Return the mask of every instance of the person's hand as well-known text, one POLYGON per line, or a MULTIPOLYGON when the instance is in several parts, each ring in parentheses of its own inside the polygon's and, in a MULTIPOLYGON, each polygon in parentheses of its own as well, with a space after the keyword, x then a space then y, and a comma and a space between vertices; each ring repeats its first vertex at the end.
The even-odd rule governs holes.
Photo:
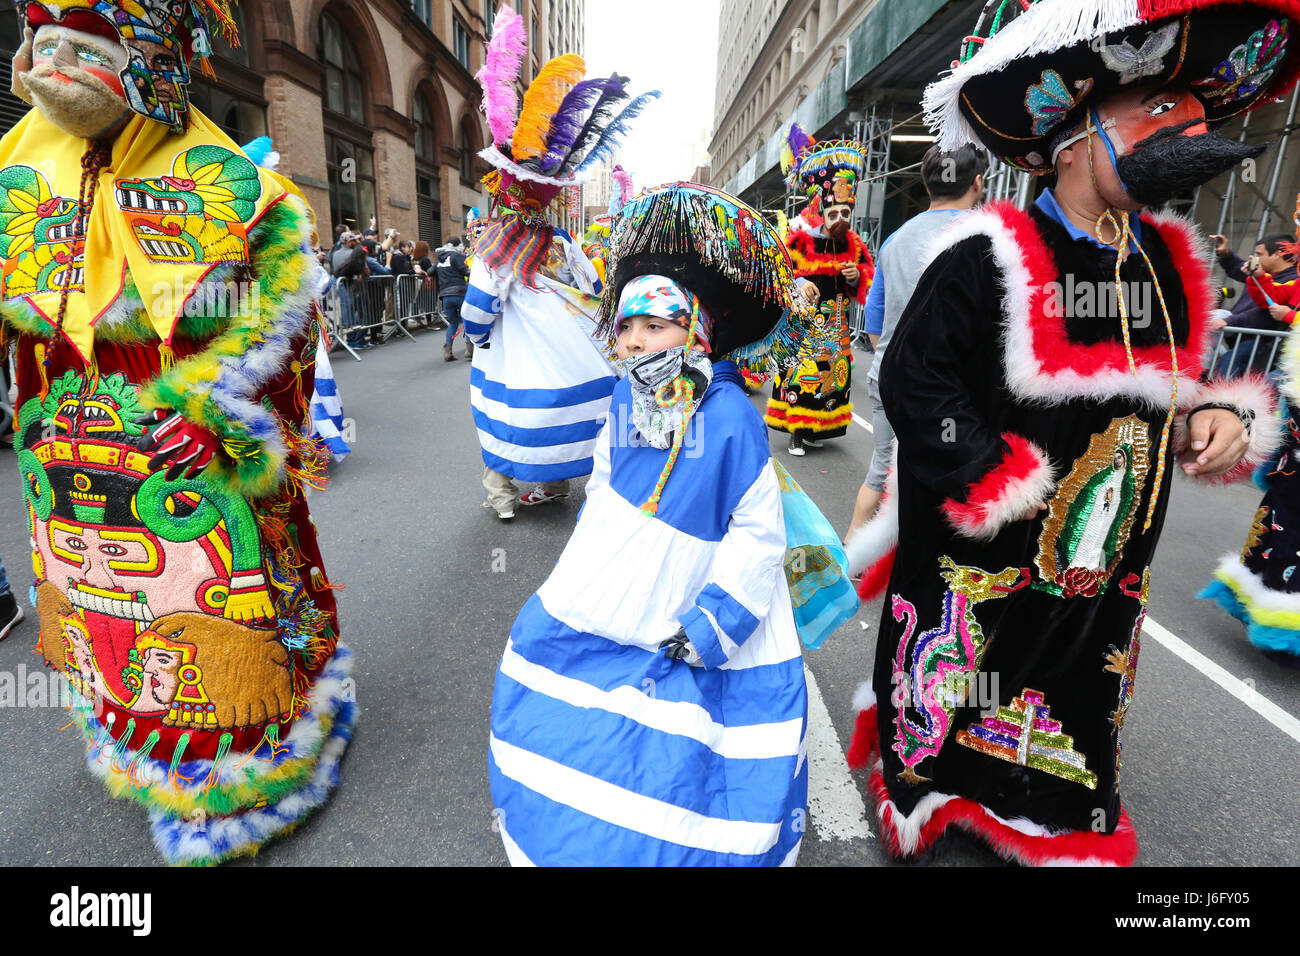
POLYGON ((372 215, 369 221, 369 228, 373 230, 376 228, 376 216, 372 215))
POLYGON ((1041 513, 1047 510, 1048 506, 1044 503, 1040 502, 1029 506, 1024 512, 1017 516, 1016 521, 1026 521, 1034 519, 1041 513))
POLYGON ((1188 424, 1191 442, 1189 447, 1196 456, 1194 461, 1184 463, 1183 470, 1188 476, 1209 477, 1220 475, 1234 468, 1244 457, 1249 447, 1249 432, 1238 416, 1231 411, 1215 408, 1201 410, 1189 417, 1188 424))
POLYGON ((1245 262, 1243 266, 1243 271, 1250 276, 1257 276, 1263 271, 1262 267, 1257 258, 1252 257, 1245 262))
POLYGON ((683 660, 689 663, 700 662, 700 656, 691 644, 684 628, 680 628, 675 635, 659 644, 659 649, 665 651, 665 656, 671 660, 683 660))
POLYGON ((205 428, 187 421, 178 414, 167 410, 155 410, 136 420, 136 424, 154 427, 147 441, 141 446, 143 451, 155 453, 147 465, 152 473, 168 466, 167 481, 174 481, 181 477, 195 478, 212 462, 219 444, 216 436, 205 428))
POLYGON ((1216 234, 1208 237, 1215 242, 1215 246, 1214 250, 1216 254, 1220 256, 1225 255, 1230 251, 1228 240, 1225 236, 1216 234))
POLYGON ((1226 319, 1216 317, 1211 319, 1211 327, 1213 331, 1219 331, 1228 326, 1228 323, 1226 319))
POLYGON ((859 267, 855 264, 851 264, 846 266, 841 270, 841 274, 848 282, 853 283, 857 282, 860 277, 860 272, 859 267))
POLYGON ((1269 312, 1273 319, 1279 322, 1288 323, 1291 315, 1293 311, 1291 307, 1279 303, 1275 303, 1269 307, 1269 312))
POLYGON ((818 288, 813 282, 806 282, 801 286, 801 291, 805 300, 810 304, 815 305, 820 301, 820 293, 818 288))

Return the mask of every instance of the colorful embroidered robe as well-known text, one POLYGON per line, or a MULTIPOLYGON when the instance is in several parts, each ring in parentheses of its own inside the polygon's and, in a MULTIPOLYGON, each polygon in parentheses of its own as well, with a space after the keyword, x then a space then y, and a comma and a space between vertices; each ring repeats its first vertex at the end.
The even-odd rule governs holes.
POLYGON ((1113 286, 1116 255, 1085 239, 1074 240, 1063 225, 1037 209, 1029 214, 1000 203, 966 218, 942 239, 946 247, 922 279, 884 359, 881 391, 898 437, 897 491, 880 522, 897 521, 897 550, 885 597, 873 678, 876 703, 864 698, 850 761, 872 764, 871 786, 889 850, 902 857, 920 854, 951 824, 983 835, 1000 853, 1024 862, 1132 862, 1137 838, 1120 803, 1121 731, 1132 694, 1152 560, 1168 505, 1176 453, 1186 441, 1182 419, 1196 404, 1223 399, 1258 413, 1250 455, 1228 478, 1244 477, 1275 443, 1267 385, 1251 379, 1224 390, 1198 384, 1209 344, 1209 280, 1203 246, 1187 224, 1171 216, 1143 216, 1140 236, 1165 296, 1177 352, 1177 423, 1165 433, 1173 385, 1169 333, 1142 256, 1130 255, 1123 265, 1135 373, 1130 369, 1117 308, 1105 296, 1113 286), (1040 502, 1050 510, 1024 518, 1040 502))

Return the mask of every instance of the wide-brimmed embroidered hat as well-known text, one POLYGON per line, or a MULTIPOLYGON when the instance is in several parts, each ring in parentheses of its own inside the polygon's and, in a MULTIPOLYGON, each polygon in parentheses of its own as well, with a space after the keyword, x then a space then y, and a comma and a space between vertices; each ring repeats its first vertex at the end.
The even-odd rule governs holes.
POLYGON ((796 352, 809 316, 804 298, 796 291, 794 267, 777 231, 757 211, 736 198, 709 186, 683 182, 662 185, 639 193, 624 206, 613 227, 606 287, 597 316, 603 335, 614 336, 614 318, 623 289, 630 280, 645 275, 664 275, 693 292, 714 320, 712 341, 714 357, 752 361, 768 356, 780 359, 796 352))
POLYGON ((782 169, 790 188, 823 208, 833 205, 854 205, 857 187, 865 169, 865 146, 859 142, 847 140, 815 141, 794 122, 787 136, 787 141, 782 153, 782 169))
POLYGON ((923 100, 927 120, 944 152, 978 141, 1011 165, 1038 174, 1052 171, 1051 145, 1059 134, 1076 126, 1096 103, 1137 84, 1191 91, 1202 103, 1210 123, 1243 114, 1290 91, 1300 73, 1300 0, 1037 0, 1008 22, 1012 13, 1026 5, 1021 2, 990 3, 951 72, 928 87, 923 100))

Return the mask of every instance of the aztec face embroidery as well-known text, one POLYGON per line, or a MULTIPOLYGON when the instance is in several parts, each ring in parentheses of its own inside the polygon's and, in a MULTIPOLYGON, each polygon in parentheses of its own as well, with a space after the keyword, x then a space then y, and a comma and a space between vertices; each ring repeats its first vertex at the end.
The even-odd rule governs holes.
POLYGON ((1097 776, 1087 769, 1085 755, 1073 749, 1073 738, 1063 733, 1061 723, 1050 718, 1050 710, 1041 692, 1027 688, 1006 707, 1000 707, 996 716, 971 725, 968 731, 958 731, 956 737, 959 744, 1008 762, 1037 769, 1096 790, 1097 776))
POLYGON ((894 662, 893 672, 896 734, 893 746, 905 766, 898 779, 913 784, 927 781, 916 773, 915 768, 926 757, 937 756, 948 734, 955 709, 966 698, 971 680, 978 672, 986 647, 984 633, 972 610, 975 603, 1001 598, 1026 586, 1030 580, 1030 569, 1008 568, 996 575, 971 567, 961 567, 945 556, 940 557, 941 573, 948 586, 943 602, 941 624, 912 639, 917 620, 916 608, 897 594, 892 597, 892 612, 896 621, 908 620, 894 662))
POLYGON ((78 205, 75 200, 53 195, 46 179, 36 170, 28 166, 16 165, 0 170, 0 259, 4 259, 3 292, 5 299, 45 292, 54 292, 66 287, 71 291, 83 291, 83 241, 73 239, 78 205))
POLYGON ((127 218, 138 245, 147 257, 159 263, 211 263, 248 260, 249 254, 245 224, 252 216, 261 193, 261 182, 256 168, 248 159, 221 146, 197 146, 176 157, 171 175, 116 180, 114 190, 117 206, 127 218))
POLYGON ((87 382, 71 370, 51 386, 44 402, 32 398, 19 413, 17 449, 32 536, 43 652, 50 663, 70 676, 75 686, 141 715, 158 714, 166 724, 224 728, 254 724, 288 713, 293 702, 287 652, 268 625, 277 615, 263 567, 262 543, 257 520, 247 502, 200 478, 169 482, 163 473, 152 473, 136 442, 145 429, 134 421, 144 413, 134 386, 120 372, 87 382))
POLYGON ((1039 551, 1035 562, 1042 579, 1033 587, 1064 597, 1093 597, 1103 592, 1120 560, 1130 534, 1150 466, 1150 438, 1147 424, 1135 416, 1113 422, 1106 432, 1092 437, 1087 451, 1079 457, 1053 497, 1039 540, 1039 551))

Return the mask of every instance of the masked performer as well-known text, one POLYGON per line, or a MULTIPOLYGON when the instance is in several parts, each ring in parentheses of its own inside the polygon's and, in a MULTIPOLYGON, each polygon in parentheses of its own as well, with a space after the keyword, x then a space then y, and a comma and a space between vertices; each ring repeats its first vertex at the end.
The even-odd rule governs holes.
POLYGON ((786 242, 806 299, 819 305, 818 320, 800 351, 777 370, 765 418, 771 428, 790 433, 789 453, 802 457, 805 446, 819 447, 820 440, 843 436, 852 420, 851 381, 853 355, 849 331, 849 312, 852 301, 864 305, 874 273, 872 258, 861 238, 850 228, 857 186, 864 167, 863 145, 846 141, 815 142, 794 123, 783 161, 788 183, 810 200, 803 213, 790 223, 786 242))
POLYGON ((1200 235, 1174 215, 1144 213, 1261 151, 1209 132, 1206 123, 1243 113, 1286 92, 1300 63, 1290 41, 1295 2, 1148 2, 1040 0, 1009 23, 928 90, 924 102, 945 151, 976 138, 1005 161, 1034 173, 1057 172, 1057 183, 1029 213, 998 203, 959 222, 921 281, 884 359, 881 382, 887 415, 898 435, 897 486, 877 540, 898 537, 891 577, 874 567, 864 581, 889 584, 873 674, 878 703, 865 696, 850 760, 873 765, 870 785, 889 851, 905 858, 924 852, 949 825, 980 834, 998 853, 1025 863, 1132 863, 1137 836, 1120 800, 1121 734, 1132 696, 1153 555, 1166 514, 1176 457, 1189 477, 1214 481, 1243 477, 1273 452, 1279 432, 1267 383, 1260 379, 1199 384, 1209 354, 1209 259, 1200 235))
POLYGON ((624 205, 631 199, 633 192, 633 184, 630 176, 621 165, 616 165, 611 172, 611 197, 606 213, 596 217, 584 235, 583 250, 596 269, 603 284, 606 280, 606 272, 612 224, 624 205))
POLYGON ((793 349, 801 335, 790 331, 788 312, 802 310, 788 257, 776 232, 752 208, 708 187, 677 183, 643 192, 628 204, 614 227, 610 279, 601 308, 625 372, 596 446, 596 464, 578 526, 550 577, 522 610, 512 629, 495 685, 489 765, 497 822, 512 863, 548 865, 772 865, 793 863, 799 849, 807 785, 805 680, 785 563, 788 543, 781 502, 784 480, 771 456, 765 428, 742 391, 736 361, 793 349))
POLYGON ((602 344, 595 341, 593 319, 600 283, 595 268, 568 234, 547 224, 546 211, 564 187, 579 181, 600 159, 610 156, 627 125, 657 93, 645 93, 627 103, 626 76, 583 80, 584 60, 569 53, 545 63, 518 106, 515 86, 527 44, 524 20, 504 3, 498 14, 483 70, 478 75, 494 144, 479 155, 497 168, 483 180, 494 204, 490 221, 478 240, 462 312, 466 334, 474 346, 470 398, 482 448, 487 503, 502 520, 513 518, 517 505, 540 505, 568 497, 568 480, 591 473, 594 447, 616 379, 602 344), (539 483, 521 497, 516 480, 539 483))
POLYGON ((234 29, 222 0, 198 4, 35 1, 21 5, 26 35, 14 61, 14 90, 35 106, 0 143, 0 255, 3 259, 3 329, 16 339, 19 399, 16 444, 32 542, 41 654, 83 694, 73 713, 90 742, 89 765, 113 793, 148 807, 156 844, 170 862, 206 863, 253 851, 326 801, 351 732, 350 652, 338 642, 335 609, 301 487, 319 467, 317 448, 301 438, 317 344, 313 300, 320 270, 307 248, 313 231, 311 213, 286 180, 258 167, 186 99, 191 55, 210 50, 207 17, 234 29))

